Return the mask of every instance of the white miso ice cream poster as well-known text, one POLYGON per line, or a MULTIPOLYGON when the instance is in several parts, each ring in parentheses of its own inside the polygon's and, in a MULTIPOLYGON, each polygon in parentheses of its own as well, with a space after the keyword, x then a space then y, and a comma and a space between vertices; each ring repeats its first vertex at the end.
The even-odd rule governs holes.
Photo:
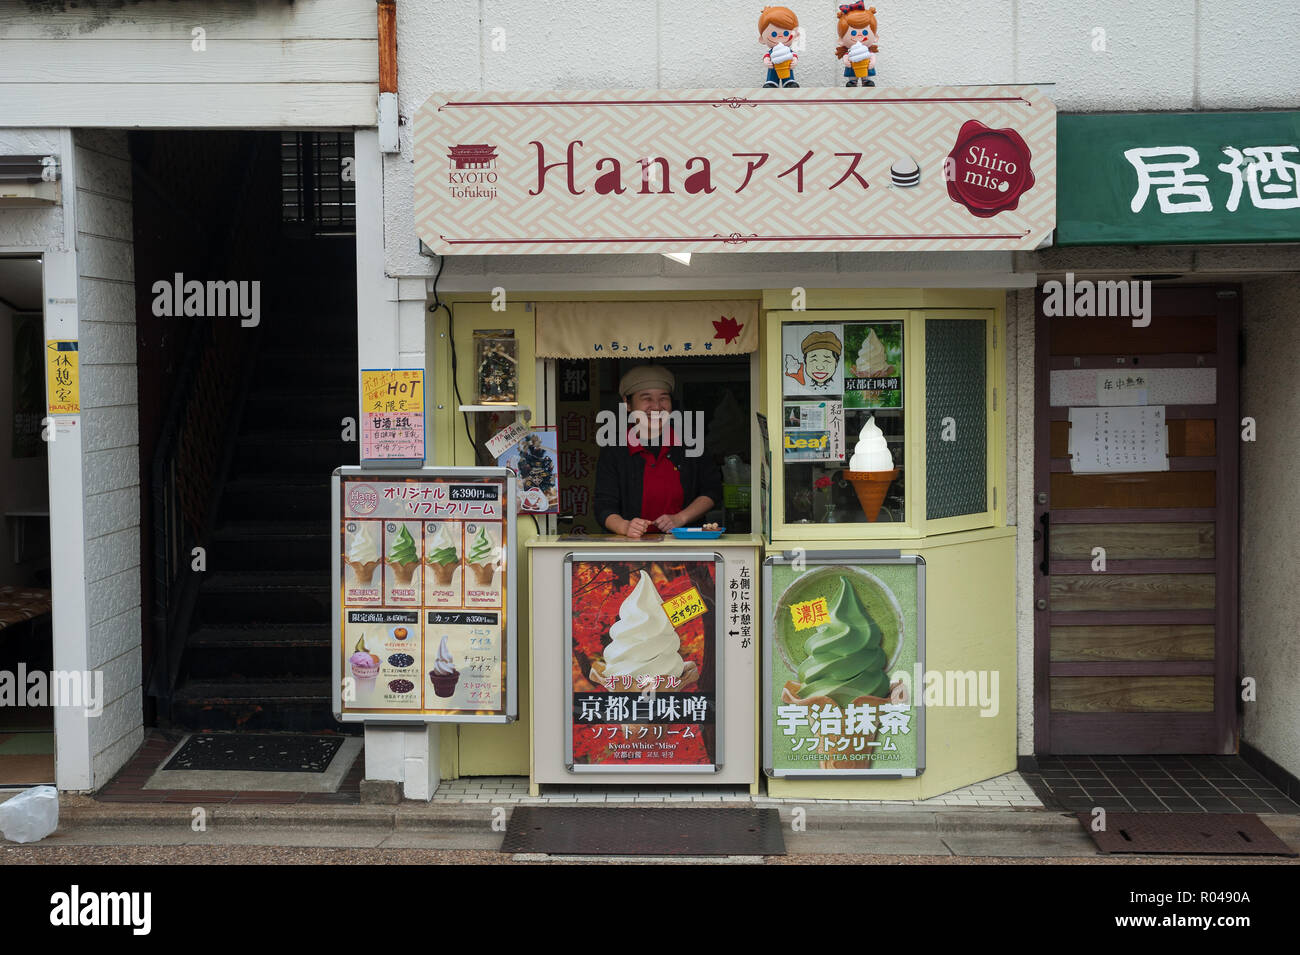
POLYGON ((383 556, 380 546, 383 538, 382 520, 351 520, 344 523, 343 585, 345 605, 379 605, 383 598, 383 556))
POLYGON ((441 521, 424 523, 425 563, 423 570, 425 598, 425 606, 458 608, 464 605, 463 591, 469 572, 465 565, 464 521, 441 521))
POLYGON ((844 388, 844 349, 843 326, 838 324, 811 324, 785 324, 782 328, 782 393, 786 396, 803 396, 832 397, 839 400, 844 388))
POLYGON ((715 563, 712 559, 677 561, 575 561, 572 565, 570 599, 571 618, 572 744, 573 764, 617 767, 710 766, 716 763, 717 608, 715 563))
POLYGON ((502 579, 505 570, 505 556, 501 545, 502 535, 502 523, 472 521, 464 523, 464 553, 463 566, 465 594, 465 607, 501 607, 502 579))
POLYGON ((844 384, 844 406, 848 408, 902 408, 903 331, 901 322, 876 323, 846 324, 844 328, 845 361, 844 384))
POLYGON ((385 605, 421 605, 421 563, 422 524, 418 522, 388 521, 383 523, 386 571, 385 576, 385 605))

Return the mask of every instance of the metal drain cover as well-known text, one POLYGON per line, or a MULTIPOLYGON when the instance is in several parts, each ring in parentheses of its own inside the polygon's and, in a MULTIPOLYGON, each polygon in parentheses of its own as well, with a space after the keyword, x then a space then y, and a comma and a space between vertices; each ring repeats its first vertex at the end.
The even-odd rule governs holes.
POLYGON ((1102 853, 1201 855, 1297 855, 1254 814, 1174 813, 1138 813, 1106 812, 1104 831, 1093 831, 1093 815, 1089 812, 1075 814, 1102 853))
POLYGON ((618 808, 594 806, 521 806, 514 809, 500 852, 511 853, 542 853, 556 855, 683 856, 786 855, 779 812, 771 808, 618 808))

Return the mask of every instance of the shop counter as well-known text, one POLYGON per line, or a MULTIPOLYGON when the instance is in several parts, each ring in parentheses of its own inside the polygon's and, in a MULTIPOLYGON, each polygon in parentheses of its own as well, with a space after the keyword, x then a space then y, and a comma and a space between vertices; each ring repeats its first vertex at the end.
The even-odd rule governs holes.
POLYGON ((729 534, 713 540, 680 540, 666 535, 640 540, 609 536, 538 537, 528 542, 531 615, 529 633, 532 744, 530 781, 535 795, 542 784, 744 785, 757 792, 760 628, 758 587, 760 538, 729 534))

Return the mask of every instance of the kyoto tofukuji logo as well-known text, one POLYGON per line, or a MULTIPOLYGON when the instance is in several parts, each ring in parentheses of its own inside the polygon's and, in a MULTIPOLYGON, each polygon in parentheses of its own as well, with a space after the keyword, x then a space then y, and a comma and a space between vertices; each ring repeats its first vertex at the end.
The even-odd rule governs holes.
POLYGON ((498 179, 496 168, 498 156, 496 145, 488 144, 461 144, 450 146, 448 152, 448 186, 452 198, 493 198, 498 194, 495 185, 498 179))

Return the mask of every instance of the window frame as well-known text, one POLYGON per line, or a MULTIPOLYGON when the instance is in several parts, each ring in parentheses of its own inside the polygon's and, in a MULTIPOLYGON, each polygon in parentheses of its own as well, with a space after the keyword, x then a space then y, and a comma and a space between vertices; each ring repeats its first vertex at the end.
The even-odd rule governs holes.
MULTIPOLYGON (((770 497, 772 542, 856 540, 914 540, 936 535, 1000 526, 1005 508, 1005 431, 1005 394, 1003 364, 997 327, 1004 310, 986 305, 968 307, 887 307, 883 302, 881 307, 818 308, 802 310, 766 309, 762 342, 765 372, 764 406, 768 417, 772 460, 770 497), (904 360, 903 403, 904 440, 902 461, 907 477, 903 522, 798 524, 785 521, 785 460, 780 442, 782 413, 782 330, 786 324, 886 322, 903 321, 904 360), (984 511, 931 520, 926 519, 926 360, 926 319, 985 321, 986 367, 985 371, 986 443, 986 507, 984 511)), ((846 455, 856 437, 846 433, 846 455)))

